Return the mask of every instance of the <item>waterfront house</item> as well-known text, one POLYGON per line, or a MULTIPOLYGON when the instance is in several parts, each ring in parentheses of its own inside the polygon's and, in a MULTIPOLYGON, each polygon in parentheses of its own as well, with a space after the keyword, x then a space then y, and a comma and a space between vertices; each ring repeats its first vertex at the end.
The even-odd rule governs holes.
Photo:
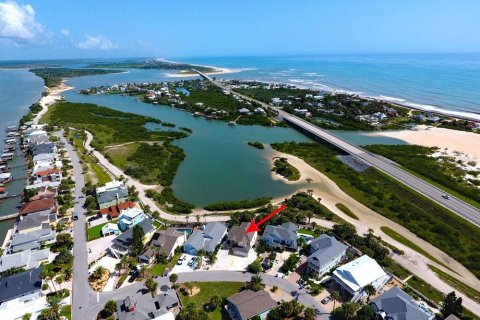
POLYGON ((49 153, 40 153, 42 154, 37 154, 37 155, 33 157, 32 161, 34 165, 35 165, 40 162, 54 162, 55 160, 55 154, 49 153))
POLYGON ((237 226, 233 226, 229 231, 227 237, 227 244, 231 250, 231 254, 242 257, 247 257, 257 238, 257 232, 246 233, 245 232, 249 225, 249 222, 244 222, 237 226))
POLYGON ((281 248, 296 250, 297 248, 297 244, 298 236, 296 232, 298 230, 298 226, 290 222, 277 226, 267 225, 262 235, 262 239, 265 243, 271 247, 281 248))
POLYGON ((154 262, 156 254, 163 255, 168 259, 172 258, 175 253, 175 250, 185 242, 185 235, 179 232, 174 228, 170 228, 164 231, 156 231, 153 235, 151 240, 147 247, 141 254, 139 257, 139 261, 142 263, 150 264, 154 262))
POLYGON ((24 144, 31 146, 40 144, 44 144, 50 142, 48 135, 42 131, 38 131, 38 132, 29 136, 24 138, 24 144))
POLYGON ((114 180, 115 181, 107 182, 104 186, 96 188, 96 192, 97 196, 101 194, 102 193, 109 191, 113 191, 123 189, 127 189, 122 181, 114 180))
POLYGON ((103 238, 104 237, 112 235, 119 235, 120 233, 119 229, 117 224, 109 223, 108 223, 104 225, 101 230, 103 238))
POLYGON ((56 213, 52 213, 44 211, 41 212, 33 213, 24 216, 20 216, 20 219, 17 224, 16 228, 16 232, 22 234, 28 233, 34 231, 48 228, 56 222, 57 217, 56 213))
POLYGON ((29 201, 33 201, 38 200, 50 198, 56 198, 57 196, 57 188, 47 187, 49 186, 45 186, 37 189, 37 194, 28 199, 29 201))
POLYGON ((33 184, 36 185, 49 186, 53 187, 57 187, 60 185, 62 178, 62 171, 59 169, 46 169, 48 170, 44 170, 36 172, 33 176, 33 184))
POLYGON ((21 302, 25 302, 37 299, 42 296, 41 292, 42 280, 39 275, 43 269, 43 266, 38 268, 19 273, 0 279, 0 311, 5 308, 5 304, 14 300, 21 302))
POLYGON ((389 290, 374 298, 370 303, 370 305, 376 314, 376 319, 394 320, 398 319, 407 320, 431 320, 435 318, 435 314, 429 311, 424 307, 420 306, 417 301, 398 287, 394 287, 389 290))
POLYGON ((147 217, 143 210, 137 207, 133 207, 135 208, 128 208, 122 211, 119 217, 118 222, 118 226, 121 231, 124 231, 132 227, 146 219, 147 217))
POLYGON ((261 319, 266 319, 267 316, 271 309, 277 306, 276 302, 270 297, 269 293, 264 290, 261 290, 257 292, 250 290, 244 290, 228 298, 227 301, 226 310, 231 320, 247 320, 257 316, 261 319))
POLYGON ((49 247, 45 249, 33 251, 29 250, 11 254, 7 254, 0 257, 0 272, 3 272, 12 268, 23 268, 27 270, 39 267, 43 262, 47 263, 54 259, 51 254, 49 247))
POLYGON ((357 302, 361 298, 366 296, 366 292, 362 289, 366 286, 370 284, 378 291, 392 278, 381 268, 375 260, 366 255, 360 257, 338 268, 333 273, 333 280, 340 286, 342 291, 350 294, 353 302, 357 302))
POLYGON ((250 115, 251 113, 249 109, 245 108, 240 108, 242 109, 238 109, 240 110, 238 111, 240 115, 250 115))
POLYGON ((40 249, 42 241, 46 244, 53 243, 56 238, 56 232, 50 228, 51 227, 43 223, 42 229, 33 231, 26 233, 18 233, 14 234, 11 242, 9 251, 13 253, 26 250, 36 250, 40 249))
POLYGON ((188 239, 185 243, 183 247, 185 252, 192 255, 197 255, 199 250, 203 250, 208 253, 214 252, 216 248, 221 242, 227 233, 227 228, 224 224, 217 222, 212 222, 207 224, 203 230, 194 230, 188 239))
POLYGON ((116 205, 114 205, 100 210, 100 214, 103 216, 107 216, 111 219, 117 218, 124 210, 133 208, 138 207, 136 203, 131 201, 127 201, 116 205))
POLYGON ((20 215, 25 215, 29 214, 45 212, 48 213, 56 213, 57 211, 57 206, 56 199, 54 198, 45 198, 47 199, 43 199, 27 202, 23 204, 20 210, 20 215))
POLYGON ((128 200, 128 190, 126 189, 119 189, 117 190, 111 190, 100 193, 99 196, 97 193, 97 200, 99 207, 100 210, 106 208, 125 202, 128 200))
POLYGON ((29 153, 34 157, 41 154, 50 154, 55 155, 57 152, 57 148, 56 143, 50 142, 46 142, 48 143, 45 143, 34 145, 29 148, 29 153))
POLYGON ((310 244, 310 254, 307 259, 307 273, 309 274, 314 272, 319 275, 323 275, 339 264, 346 254, 347 246, 340 242, 334 237, 323 234, 314 240, 310 244))
MULTIPOLYGON (((133 240, 133 228, 126 229, 127 230, 112 241, 112 245, 110 248, 111 253, 118 258, 125 255, 125 254, 129 253, 133 240)), ((150 241, 155 231, 155 227, 153 225, 153 221, 148 218, 137 224, 143 229, 144 233, 143 243, 146 244, 150 241)))

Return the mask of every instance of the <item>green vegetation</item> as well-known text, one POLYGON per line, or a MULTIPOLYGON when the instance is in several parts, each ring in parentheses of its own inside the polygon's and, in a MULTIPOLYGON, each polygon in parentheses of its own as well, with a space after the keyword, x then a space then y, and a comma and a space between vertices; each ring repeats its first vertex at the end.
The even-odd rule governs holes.
POLYGON ((208 211, 220 211, 231 210, 246 209, 258 207, 262 206, 266 204, 270 203, 272 198, 265 197, 249 200, 234 201, 226 202, 219 202, 207 205, 203 208, 208 211))
POLYGON ((373 168, 368 169, 362 173, 358 173, 337 159, 338 152, 332 148, 325 145, 310 143, 295 143, 291 142, 271 144, 276 149, 300 157, 318 170, 324 173, 348 194, 373 210, 402 225, 421 238, 437 247, 467 267, 471 272, 480 278, 480 229, 455 214, 390 177, 373 168))
POLYGON ((284 273, 288 273, 294 271, 300 259, 300 257, 296 254, 291 254, 287 259, 282 266, 281 265, 280 271, 284 273))
POLYGON ((184 214, 189 214, 195 206, 179 199, 174 196, 173 191, 170 187, 165 187, 160 193, 156 191, 151 189, 146 191, 146 196, 152 199, 168 211, 173 213, 184 214))
POLYGON ((380 229, 387 235, 393 239, 399 242, 423 255, 433 261, 447 268, 449 268, 443 264, 443 263, 431 255, 419 246, 413 242, 409 240, 390 228, 383 225, 380 229))
POLYGON ((116 223, 117 219, 115 219, 113 220, 108 222, 92 227, 88 228, 88 224, 87 227, 87 241, 90 241, 98 239, 102 237, 102 232, 101 234, 102 227, 106 225, 108 223, 116 223))
POLYGON ((436 273, 439 277, 441 279, 445 282, 466 295, 467 296, 478 303, 480 303, 480 291, 477 290, 467 285, 448 274, 434 266, 429 264, 429 268, 436 273))
POLYGON ((71 305, 65 305, 67 306, 63 306, 61 310, 61 316, 65 317, 69 320, 71 320, 71 305))
POLYGON ((171 260, 164 263, 160 262, 159 262, 152 267, 149 271, 150 276, 163 276, 166 269, 170 270, 174 267, 181 255, 181 253, 176 253, 172 258, 171 260))
POLYGON ((335 206, 341 211, 347 215, 348 216, 356 220, 358 220, 358 216, 357 216, 345 205, 341 203, 337 203, 335 206))
POLYGON ((44 80, 45 86, 51 88, 59 86, 64 78, 76 77, 83 76, 94 75, 98 75, 122 72, 118 70, 92 69, 83 69, 61 68, 50 68, 35 68, 28 71, 33 72, 36 76, 40 77, 44 80))
POLYGON ((314 90, 293 88, 286 88, 286 87, 267 89, 256 87, 258 88, 239 89, 235 89, 240 93, 251 97, 258 100, 266 103, 270 103, 273 98, 279 98, 283 100, 287 99, 290 97, 304 99, 305 95, 309 94, 316 95, 318 92, 314 90))
POLYGON ((274 161, 274 166, 272 170, 273 171, 290 181, 295 181, 300 179, 300 173, 298 169, 293 166, 289 163, 288 162, 286 158, 279 158, 274 161))
MULTIPOLYGON (((388 158, 398 163, 410 171, 440 188, 479 208, 480 208, 480 189, 478 188, 479 180, 470 180, 465 178, 467 171, 461 169, 454 158, 446 156, 435 158, 431 156, 439 148, 414 145, 372 145, 365 147, 370 151, 388 158)), ((480 172, 473 171, 468 173, 479 176, 480 172)))
POLYGON ((300 227, 297 231, 297 233, 302 234, 310 235, 314 237, 318 236, 317 235, 315 231, 313 230, 301 228, 300 227))
POLYGON ((19 122, 20 126, 24 125, 25 123, 30 121, 34 119, 35 115, 39 113, 42 109, 41 105, 38 103, 33 103, 29 108, 29 112, 22 117, 19 122))
POLYGON ((408 285, 417 290, 421 293, 426 297, 436 303, 441 303, 445 297, 443 293, 439 291, 429 284, 416 276, 412 276, 407 282, 408 285))
POLYGON ((177 70, 183 73, 187 72, 188 74, 194 73, 193 68, 201 72, 208 73, 217 71, 217 69, 210 67, 189 64, 164 61, 156 60, 146 60, 142 61, 138 60, 131 60, 127 61, 114 63, 94 63, 86 66, 92 68, 114 68, 137 69, 152 69, 173 70, 177 70))
POLYGON ((155 143, 152 144, 143 142, 126 145, 114 146, 105 150, 106 157, 114 164, 123 169, 126 174, 135 178, 145 184, 154 184, 159 183, 164 186, 170 186, 180 163, 184 159, 185 155, 182 149, 173 145, 167 139, 163 144, 155 143))
MULTIPOLYGON (((212 300, 212 298, 216 296, 223 300, 239 292, 245 283, 233 282, 228 283, 222 282, 194 282, 189 284, 199 289, 198 293, 190 297, 188 290, 186 288, 190 285, 184 284, 178 291, 178 295, 183 305, 186 306, 192 303, 198 308, 202 309, 210 304, 212 300)), ((219 320, 224 319, 222 316, 222 308, 217 307, 213 311, 208 313, 208 319, 213 320, 219 320)))
POLYGON ((248 142, 248 144, 249 145, 255 148, 263 150, 264 149, 264 145, 262 143, 255 141, 252 141, 248 142))

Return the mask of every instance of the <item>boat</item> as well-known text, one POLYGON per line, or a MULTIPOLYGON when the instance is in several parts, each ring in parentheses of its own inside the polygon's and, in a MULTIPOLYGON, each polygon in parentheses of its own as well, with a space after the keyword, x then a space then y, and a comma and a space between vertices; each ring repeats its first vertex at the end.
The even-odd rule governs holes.
POLYGON ((14 153, 10 153, 12 152, 8 153, 4 153, 1 155, 0 156, 0 160, 6 161, 7 160, 12 160, 14 157, 14 153))
POLYGON ((7 190, 3 187, 0 187, 0 199, 5 198, 8 196, 8 191, 5 191, 7 190))
POLYGON ((234 126, 237 124, 233 121, 229 121, 228 125, 230 126, 234 126))
POLYGON ((0 165, 0 173, 5 173, 10 171, 10 167, 6 164, 4 165, 0 165))
POLYGON ((11 131, 15 132, 18 131, 18 127, 16 126, 9 126, 5 128, 5 130, 8 134, 8 132, 13 132, 11 131))
POLYGON ((10 173, 0 173, 0 184, 3 184, 11 181, 12 179, 13 181, 12 174, 10 173))

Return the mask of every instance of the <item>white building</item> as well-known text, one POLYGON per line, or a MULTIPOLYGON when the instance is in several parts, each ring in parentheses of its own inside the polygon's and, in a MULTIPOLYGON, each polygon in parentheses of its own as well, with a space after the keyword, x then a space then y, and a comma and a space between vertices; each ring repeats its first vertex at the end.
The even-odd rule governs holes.
POLYGON ((113 191, 126 188, 123 182, 121 181, 113 180, 115 181, 108 182, 103 186, 96 189, 97 196, 98 195, 107 191, 113 191))

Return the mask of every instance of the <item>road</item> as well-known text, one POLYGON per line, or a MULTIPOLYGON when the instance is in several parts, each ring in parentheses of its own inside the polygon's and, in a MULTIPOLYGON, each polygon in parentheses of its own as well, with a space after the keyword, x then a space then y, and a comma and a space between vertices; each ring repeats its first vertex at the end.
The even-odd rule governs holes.
MULTIPOLYGON (((278 112, 279 116, 294 127, 305 133, 306 132, 313 136, 326 142, 351 155, 355 156, 388 175, 408 186, 416 191, 476 225, 480 227, 480 209, 477 208, 465 202, 421 179, 407 172, 391 161, 369 152, 362 148, 352 144, 312 124, 305 120, 270 105, 239 93, 234 93, 248 101, 257 103, 268 109, 278 112), (448 194, 448 199, 443 198, 448 194)), ((214 80, 208 76, 198 71, 195 71, 201 76, 222 89, 231 90, 230 88, 214 80)))
MULTIPOLYGON (((245 282, 250 280, 252 274, 235 271, 196 271, 192 272, 182 273, 178 274, 178 283, 193 282, 245 282)), ((261 274, 264 284, 272 286, 276 286, 281 290, 288 293, 295 291, 298 293, 298 301, 307 307, 312 307, 317 309, 324 314, 317 316, 317 319, 323 320, 328 318, 328 314, 321 303, 317 301, 309 294, 304 290, 299 290, 298 285, 281 278, 277 278, 273 276, 265 274, 261 274)), ((98 313, 103 307, 108 300, 118 300, 125 299, 127 295, 138 300, 144 294, 150 294, 144 292, 145 287, 143 281, 111 292, 99 293, 99 302, 90 308, 85 315, 85 319, 94 319, 98 313)), ((171 285, 167 277, 157 277, 156 280, 159 284, 159 288, 171 285)))
POLYGON ((84 312, 91 307, 91 302, 96 297, 88 282, 88 258, 86 232, 86 211, 84 208, 85 198, 82 190, 84 187, 84 179, 82 167, 79 161, 80 160, 77 154, 73 149, 72 145, 63 137, 63 130, 56 134, 64 145, 70 156, 75 179, 75 186, 74 195, 75 197, 74 212, 78 217, 78 221, 74 221, 74 236, 73 257, 74 255, 73 270, 72 299, 72 320, 81 320, 85 319, 84 312))

